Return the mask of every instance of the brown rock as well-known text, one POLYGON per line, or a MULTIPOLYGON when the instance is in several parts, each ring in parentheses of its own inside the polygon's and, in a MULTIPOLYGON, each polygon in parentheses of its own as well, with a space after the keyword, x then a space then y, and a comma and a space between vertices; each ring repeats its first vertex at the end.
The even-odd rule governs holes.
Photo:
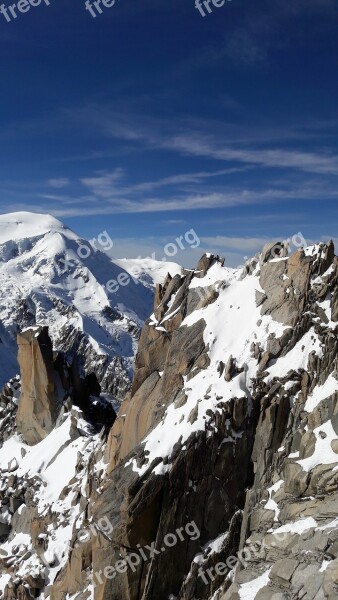
POLYGON ((219 262, 223 267, 224 263, 224 259, 222 258, 218 255, 208 254, 204 254, 198 263, 194 274, 196 278, 197 277, 200 278, 204 277, 208 270, 215 262, 219 262))
POLYGON ((161 384, 161 379, 158 372, 153 372, 142 384, 131 399, 129 395, 122 404, 117 418, 110 432, 107 446, 106 457, 109 462, 108 473, 112 470, 118 462, 128 455, 131 450, 139 443, 146 434, 153 423, 157 408, 156 401, 160 393, 159 389, 161 384))
POLYGON ((155 371, 161 371, 166 360, 171 340, 171 335, 166 332, 160 331, 154 327, 146 324, 143 328, 139 344, 139 349, 136 357, 135 366, 135 375, 132 387, 132 394, 136 393, 136 392, 145 380, 155 371))
POLYGON ((22 388, 16 421, 18 430, 28 444, 36 444, 46 437, 54 429, 59 410, 58 401, 55 388, 52 344, 48 334, 48 327, 39 327, 26 330, 18 335, 18 344, 19 348, 18 357, 21 373, 22 388))
POLYGON ((269 576, 272 582, 280 583, 287 586, 291 580, 292 576, 299 564, 296 560, 286 558, 281 560, 277 561, 272 568, 269 576))
POLYGON ((325 596, 328 600, 336 600, 337 596, 338 582, 338 559, 330 564, 326 570, 324 574, 323 589, 325 596))

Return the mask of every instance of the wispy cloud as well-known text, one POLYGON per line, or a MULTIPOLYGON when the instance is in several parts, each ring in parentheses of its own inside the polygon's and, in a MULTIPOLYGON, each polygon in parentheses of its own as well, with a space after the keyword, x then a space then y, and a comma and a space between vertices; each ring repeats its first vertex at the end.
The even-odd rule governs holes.
POLYGON ((80 179, 80 183, 89 189, 97 196, 103 198, 107 198, 112 197, 116 195, 121 195, 121 188, 116 186, 121 182, 121 180, 124 174, 124 170, 120 168, 116 168, 113 172, 107 173, 102 173, 92 177, 88 177, 80 179))
POLYGON ((176 225, 185 224, 186 222, 186 220, 182 219, 169 219, 165 221, 165 224, 170 225, 176 225))
POLYGON ((267 168, 278 168, 297 169, 304 172, 312 173, 338 175, 338 155, 326 152, 320 153, 293 150, 275 149, 240 149, 223 146, 213 140, 206 137, 195 135, 177 135, 166 142, 167 146, 172 149, 195 156, 202 156, 223 161, 245 163, 267 168))
POLYGON ((285 169, 307 173, 313 173, 325 175, 338 175, 338 154, 326 146, 321 148, 320 142, 338 123, 311 123, 305 122, 297 125, 270 125, 266 123, 256 128, 244 122, 240 125, 217 123, 210 118, 198 123, 193 121, 176 119, 176 126, 174 130, 172 120, 145 118, 130 114, 121 114, 118 119, 112 119, 109 110, 107 113, 94 106, 78 111, 78 117, 100 128, 102 135, 132 143, 133 148, 153 150, 171 151, 181 155, 198 157, 230 163, 232 167, 243 165, 269 169, 285 169), (311 139, 317 139, 311 151, 304 150, 304 144, 311 139), (297 140, 299 148, 294 147, 297 140), (287 141, 291 142, 286 146, 287 141))
POLYGON ((286 202, 304 202, 317 201, 324 198, 326 202, 336 203, 338 198, 338 190, 335 183, 322 175, 300 176, 296 178, 271 177, 269 181, 256 183, 251 165, 212 171, 201 171, 172 175, 149 181, 141 181, 130 184, 130 176, 127 171, 119 167, 110 172, 97 172, 91 176, 63 181, 56 179, 57 185, 51 186, 50 181, 37 184, 21 182, 19 188, 17 182, 7 182, 3 189, 4 197, 8 198, 7 204, 2 202, 3 210, 12 211, 14 202, 18 207, 20 211, 25 206, 42 213, 46 209, 56 216, 60 217, 120 214, 163 213, 190 211, 203 211, 260 205, 265 207, 264 221, 269 218, 270 211, 269 207, 286 202), (227 177, 235 172, 243 172, 243 177, 233 180, 227 177), (247 181, 243 178, 247 171, 247 181))
POLYGON ((218 47, 211 46, 208 52, 202 53, 202 62, 207 60, 209 64, 213 62, 217 63, 223 61, 225 57, 237 67, 254 68, 265 66, 272 66, 271 54, 284 49, 288 46, 292 25, 296 25, 299 41, 304 37, 308 42, 308 29, 304 23, 306 18, 312 18, 312 26, 314 16, 332 15, 332 19, 326 19, 325 28, 331 28, 338 13, 336 0, 297 0, 297 2, 288 2, 284 0, 275 0, 273 4, 269 0, 265 1, 266 11, 262 0, 259 11, 256 6, 251 10, 246 11, 246 16, 240 25, 227 32, 222 46, 218 42, 218 47), (284 33, 283 37, 278 34, 281 29, 284 33))
POLYGON ((258 39, 250 30, 243 28, 235 31, 226 38, 223 53, 227 58, 231 59, 233 63, 247 67, 262 65, 266 64, 268 61, 270 42, 269 38, 262 38, 262 34, 258 39))
POLYGON ((66 187, 70 184, 70 180, 68 178, 64 178, 60 177, 61 178, 50 179, 47 181, 47 185, 53 188, 61 189, 66 187))
MULTIPOLYGON (((55 216, 60 217, 123 214, 174 212, 208 210, 215 208, 228 208, 264 204, 268 207, 272 203, 294 200, 316 200, 324 192, 326 200, 338 200, 338 190, 329 188, 320 190, 312 187, 267 188, 258 190, 247 188, 233 189, 223 192, 216 192, 169 194, 162 196, 149 197, 144 195, 134 196, 118 192, 114 193, 101 186, 101 181, 97 190, 101 193, 96 195, 93 190, 91 194, 85 194, 78 193, 73 197, 69 195, 44 193, 40 194, 41 204, 34 202, 34 207, 30 210, 45 211, 45 200, 48 200, 48 211, 55 216)), ((18 204, 16 210, 23 210, 23 206, 29 206, 26 198, 22 204, 18 204)), ((13 210, 10 204, 6 210, 13 210)))
POLYGON ((126 175, 125 170, 118 168, 111 172, 98 173, 96 176, 79 179, 81 183, 94 194, 99 197, 108 198, 117 196, 151 192, 154 190, 169 187, 178 187, 189 184, 198 184, 206 180, 225 176, 246 171, 253 167, 247 166, 223 169, 216 171, 205 171, 173 175, 155 180, 137 183, 130 185, 124 184, 124 179, 126 175))

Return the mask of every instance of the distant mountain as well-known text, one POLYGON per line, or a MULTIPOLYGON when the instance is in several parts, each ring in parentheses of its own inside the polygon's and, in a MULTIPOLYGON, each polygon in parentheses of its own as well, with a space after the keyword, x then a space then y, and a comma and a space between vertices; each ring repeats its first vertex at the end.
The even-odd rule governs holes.
POLYGON ((100 235, 95 245, 97 250, 52 216, 23 212, 0 215, 0 388, 18 372, 16 338, 17 331, 36 324, 48 325, 54 348, 69 354, 70 359, 76 355, 85 373, 95 372, 104 390, 118 397, 122 397, 129 385, 139 335, 143 322, 150 314, 153 303, 153 291, 149 281, 143 282, 147 269, 152 271, 152 281, 164 279, 167 269, 166 264, 159 262, 160 274, 154 263, 150 269, 148 264, 139 279, 130 277, 123 266, 116 263, 104 252, 107 242, 106 236, 100 235))
POLYGON ((151 289, 155 289, 157 284, 163 284, 168 273, 173 277, 176 275, 183 275, 183 268, 179 265, 177 263, 164 261, 158 261, 151 258, 131 259, 123 259, 114 259, 114 263, 118 265, 126 271, 132 276, 137 279, 146 287, 151 289))

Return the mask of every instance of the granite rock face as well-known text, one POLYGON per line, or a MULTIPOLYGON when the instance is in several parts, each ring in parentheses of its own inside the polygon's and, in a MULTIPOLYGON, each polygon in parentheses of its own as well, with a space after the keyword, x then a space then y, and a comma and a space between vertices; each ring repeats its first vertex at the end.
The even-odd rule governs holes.
POLYGON ((58 399, 56 381, 56 374, 54 370, 52 344, 48 334, 48 327, 35 327, 18 334, 18 345, 19 349, 18 358, 21 374, 22 391, 17 414, 16 423, 18 431, 28 444, 34 444, 39 442, 47 436, 54 428, 61 405, 61 399, 58 399))

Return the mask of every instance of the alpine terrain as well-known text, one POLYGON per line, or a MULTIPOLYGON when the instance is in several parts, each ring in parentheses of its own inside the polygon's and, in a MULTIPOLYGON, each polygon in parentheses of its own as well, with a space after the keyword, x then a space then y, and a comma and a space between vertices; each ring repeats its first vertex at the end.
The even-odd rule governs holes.
POLYGON ((171 274, 163 274, 164 263, 141 265, 141 275, 133 277, 136 261, 113 261, 101 247, 93 248, 85 259, 78 248, 90 245, 51 217, 17 213, 0 216, 0 503, 0 598, 7 600, 232 600, 337 600, 338 590, 338 259, 331 241, 292 252, 279 241, 269 243, 240 270, 228 268, 220 256, 205 253, 194 270, 182 270, 176 265, 166 265, 171 274), (129 273, 129 283, 110 293, 106 282, 123 280, 129 273))

